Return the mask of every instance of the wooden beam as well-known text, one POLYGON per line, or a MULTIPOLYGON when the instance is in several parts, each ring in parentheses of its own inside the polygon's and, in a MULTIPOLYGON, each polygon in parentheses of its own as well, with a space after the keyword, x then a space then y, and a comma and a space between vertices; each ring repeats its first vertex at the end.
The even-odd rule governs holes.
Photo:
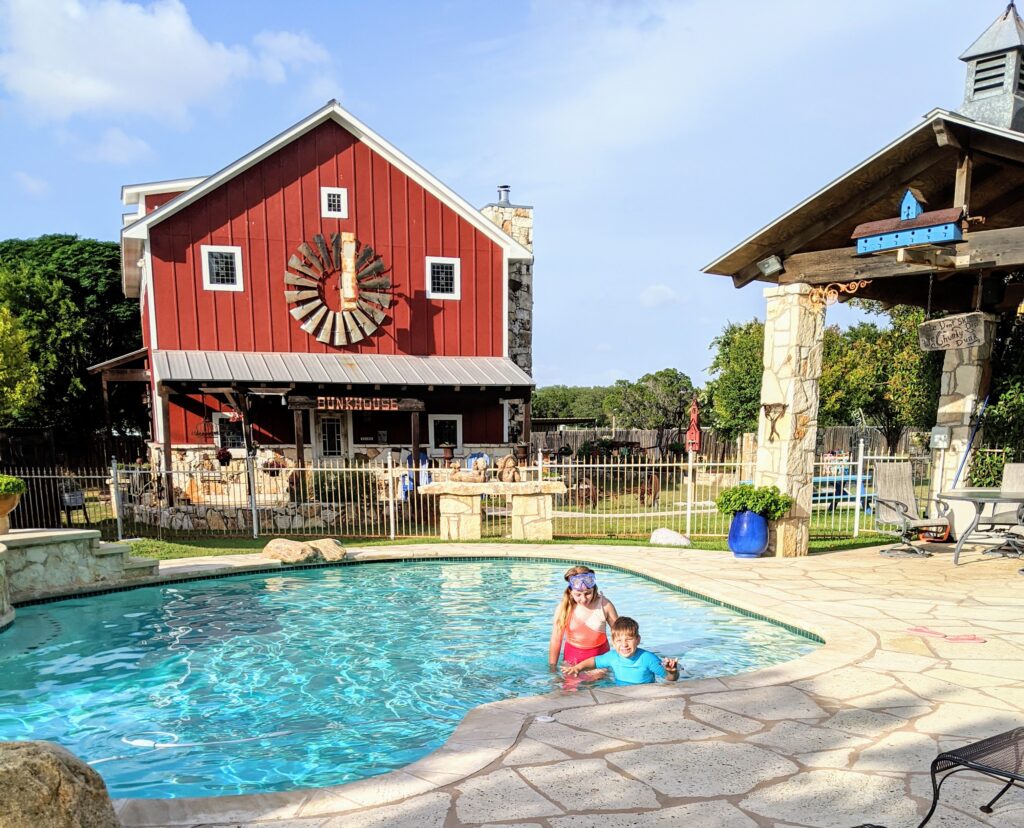
MULTIPOLYGON (((789 271, 789 258, 799 249, 882 199, 892 196, 939 162, 949 158, 949 149, 940 146, 936 146, 904 165, 894 170, 862 192, 837 205, 833 211, 829 212, 764 255, 774 253, 783 257, 785 269, 789 271)), ((755 264, 749 265, 733 276, 734 287, 740 288, 761 276, 755 264)), ((778 283, 785 283, 785 273, 778 278, 778 283)))
POLYGON ((420 417, 419 412, 414 411, 410 413, 411 421, 411 446, 412 466, 410 477, 414 490, 418 483, 418 479, 420 467, 420 417))
POLYGON ((969 216, 969 209, 973 162, 971 154, 967 152, 961 152, 958 158, 955 180, 953 207, 961 207, 969 216))
POLYGON ((943 147, 951 147, 958 150, 962 150, 964 146, 961 140, 961 133, 950 123, 941 119, 936 121, 932 124, 938 146, 943 147))
MULTIPOLYGON (((780 284, 804 283, 809 284, 822 284, 867 279, 885 279, 937 272, 937 267, 926 263, 899 262, 894 254, 858 256, 855 247, 837 249, 796 254, 786 259, 786 269, 779 279, 780 284)), ((969 264, 957 272, 966 272, 982 269, 1005 269, 1024 266, 1024 226, 998 230, 982 231, 964 234, 964 242, 955 245, 958 258, 969 254, 969 264)))
POLYGON ((147 369, 105 369, 101 375, 104 381, 119 382, 149 382, 151 379, 151 372, 147 369))
POLYGON ((304 457, 304 415, 302 410, 296 409, 293 413, 294 430, 296 454, 296 464, 299 469, 295 474, 296 490, 296 496, 299 503, 306 503, 306 478, 305 473, 306 463, 304 457))

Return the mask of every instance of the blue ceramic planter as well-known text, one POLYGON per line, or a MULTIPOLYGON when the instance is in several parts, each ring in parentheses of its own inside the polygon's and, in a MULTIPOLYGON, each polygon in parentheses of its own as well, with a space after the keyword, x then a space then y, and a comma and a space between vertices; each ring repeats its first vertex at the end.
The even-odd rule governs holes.
POLYGON ((754 558, 759 557, 766 551, 768 544, 768 520, 761 515, 748 510, 743 510, 734 514, 730 527, 728 538, 728 546, 736 558, 754 558))

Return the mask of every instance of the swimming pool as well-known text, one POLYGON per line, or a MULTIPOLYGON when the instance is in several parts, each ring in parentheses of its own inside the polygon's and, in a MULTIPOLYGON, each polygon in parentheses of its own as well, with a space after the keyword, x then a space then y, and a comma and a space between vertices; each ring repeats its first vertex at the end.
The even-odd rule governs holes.
MULTIPOLYGON (((497 699, 548 692, 562 683, 547 671, 546 650, 553 610, 563 585, 564 563, 506 561, 374 563, 187 582, 22 607, 13 626, 0 635, 0 740, 45 739, 58 742, 88 761, 103 776, 113 796, 157 798, 258 793, 338 784, 404 767, 443 743, 469 709, 497 699)), ((634 575, 599 570, 599 585, 620 611, 639 620, 645 648, 680 657, 685 679, 732 674, 791 660, 820 646, 779 626, 723 609, 634 575)))

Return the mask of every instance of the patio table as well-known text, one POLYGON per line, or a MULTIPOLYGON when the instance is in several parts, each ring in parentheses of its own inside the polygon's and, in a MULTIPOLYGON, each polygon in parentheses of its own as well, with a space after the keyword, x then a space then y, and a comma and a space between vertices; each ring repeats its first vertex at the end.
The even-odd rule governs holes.
POLYGON ((958 564, 959 554, 966 540, 976 528, 980 521, 982 510, 986 504, 1024 504, 1024 491, 1004 490, 1000 488, 990 488, 976 487, 959 489, 940 493, 938 499, 947 501, 954 500, 969 502, 974 506, 974 514, 971 522, 966 531, 960 533, 954 552, 953 564, 958 564))

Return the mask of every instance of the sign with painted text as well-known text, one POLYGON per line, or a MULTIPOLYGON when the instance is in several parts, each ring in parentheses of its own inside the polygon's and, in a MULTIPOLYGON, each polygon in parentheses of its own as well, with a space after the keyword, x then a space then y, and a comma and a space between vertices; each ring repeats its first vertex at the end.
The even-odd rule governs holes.
POLYGON ((415 399, 387 397, 331 396, 322 395, 314 397, 289 396, 288 407, 293 410, 312 410, 334 412, 358 411, 365 412, 408 412, 425 410, 424 401, 415 399))
POLYGON ((925 322, 918 326, 919 342, 922 351, 945 351, 980 346, 984 340, 985 315, 982 311, 950 316, 925 322))

